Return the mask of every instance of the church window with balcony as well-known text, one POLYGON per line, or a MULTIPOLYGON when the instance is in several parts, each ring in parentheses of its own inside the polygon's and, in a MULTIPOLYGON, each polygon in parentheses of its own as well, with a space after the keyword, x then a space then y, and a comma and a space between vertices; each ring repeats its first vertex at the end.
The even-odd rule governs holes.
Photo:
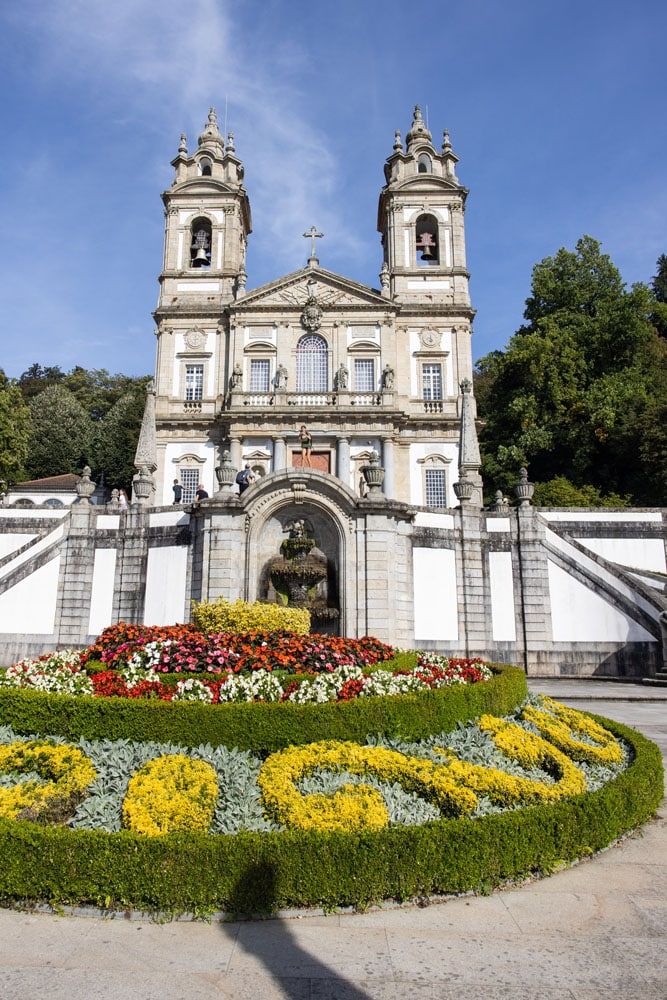
POLYGON ((438 221, 432 214, 423 214, 416 220, 415 231, 416 264, 421 267, 438 265, 440 261, 438 229, 438 221))
POLYGON ((251 359, 250 366, 250 391, 266 393, 270 390, 270 359, 251 359))
POLYGON ((439 363, 424 363, 422 366, 422 398, 425 400, 442 400, 443 396, 442 389, 442 365, 439 363))
POLYGON ((194 504, 195 496, 199 481, 199 470, 195 468, 180 468, 179 473, 180 483, 183 489, 181 501, 182 504, 194 504))
POLYGON ((197 401, 203 398, 204 364, 187 364, 185 370, 185 401, 197 401))
POLYGON ((320 335, 310 334, 301 338, 297 345, 296 354, 296 392, 326 392, 328 388, 328 350, 327 343, 320 335))
POLYGON ((372 392, 376 389, 375 370, 375 361, 371 358, 354 359, 354 389, 358 392, 372 392))
POLYGON ((425 505, 431 508, 447 508, 447 493, 446 470, 443 468, 432 467, 424 469, 425 505))

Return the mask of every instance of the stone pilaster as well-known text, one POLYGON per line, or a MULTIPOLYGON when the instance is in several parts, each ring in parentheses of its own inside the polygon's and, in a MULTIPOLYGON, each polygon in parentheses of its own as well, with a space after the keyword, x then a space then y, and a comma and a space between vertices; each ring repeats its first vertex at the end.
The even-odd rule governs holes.
POLYGON ((59 596, 56 613, 56 630, 58 647, 82 646, 87 642, 95 550, 94 540, 96 517, 95 507, 87 505, 76 505, 71 508, 68 534, 64 544, 61 560, 59 584, 59 596))

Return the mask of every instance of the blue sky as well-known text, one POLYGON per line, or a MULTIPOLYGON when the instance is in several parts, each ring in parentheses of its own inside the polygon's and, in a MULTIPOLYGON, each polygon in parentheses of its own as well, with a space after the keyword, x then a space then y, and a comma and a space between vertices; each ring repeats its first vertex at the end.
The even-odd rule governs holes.
POLYGON ((664 72, 667 4, 657 0, 561 0, 560 4, 524 0, 411 3, 388 0, 159 0, 25 0, 0 6, 0 59, 4 97, 4 165, 0 199, 4 236, 1 246, 2 368, 15 377, 32 363, 93 366, 137 375, 153 370, 155 344, 151 314, 156 302, 163 227, 160 192, 170 184, 179 135, 185 129, 192 147, 211 103, 227 115, 244 166, 255 226, 248 251, 249 288, 304 265, 308 247, 300 234, 314 222, 327 235, 318 247, 322 265, 377 288, 381 246, 375 229, 377 200, 396 128, 407 131, 415 102, 427 108, 434 141, 449 126, 463 183, 471 189, 466 216, 471 289, 477 312, 473 344, 475 358, 504 344, 520 323, 534 263, 587 232, 600 239, 628 282, 651 279, 659 253, 667 252, 667 139, 664 72))

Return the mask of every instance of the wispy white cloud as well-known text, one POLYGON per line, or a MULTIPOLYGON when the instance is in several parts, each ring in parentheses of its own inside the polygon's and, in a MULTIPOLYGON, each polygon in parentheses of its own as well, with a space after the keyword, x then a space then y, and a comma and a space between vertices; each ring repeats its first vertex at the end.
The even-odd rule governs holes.
MULTIPOLYGON (((237 150, 244 161, 255 226, 250 248, 252 270, 252 249, 270 253, 277 272, 305 263, 306 250, 300 233, 314 222, 327 233, 327 243, 337 257, 359 258, 364 245, 340 223, 340 213, 332 209, 339 179, 338 159, 321 130, 312 122, 307 90, 298 83, 310 66, 310 55, 293 42, 278 45, 265 28, 260 34, 248 23, 249 6, 224 0, 194 0, 186 4, 173 0, 66 0, 54 4, 35 0, 12 13, 15 20, 30 19, 31 31, 41 38, 46 54, 41 71, 88 87, 91 115, 100 112, 116 123, 124 119, 153 131, 164 143, 164 134, 173 135, 174 153, 181 128, 188 126, 191 148, 211 103, 217 104, 222 117, 222 106, 229 97, 228 122, 237 135, 237 150)), ((154 168, 164 178, 164 163, 155 163, 154 168)))

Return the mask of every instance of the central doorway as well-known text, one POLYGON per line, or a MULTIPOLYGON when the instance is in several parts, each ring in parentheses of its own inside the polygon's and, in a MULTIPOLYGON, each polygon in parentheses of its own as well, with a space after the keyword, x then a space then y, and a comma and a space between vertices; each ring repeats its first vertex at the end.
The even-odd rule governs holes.
MULTIPOLYGON (((327 473, 331 473, 331 451, 327 450, 312 450, 310 458, 312 468, 327 473)), ((294 450, 292 453, 292 468, 302 468, 302 463, 301 452, 294 450)))

